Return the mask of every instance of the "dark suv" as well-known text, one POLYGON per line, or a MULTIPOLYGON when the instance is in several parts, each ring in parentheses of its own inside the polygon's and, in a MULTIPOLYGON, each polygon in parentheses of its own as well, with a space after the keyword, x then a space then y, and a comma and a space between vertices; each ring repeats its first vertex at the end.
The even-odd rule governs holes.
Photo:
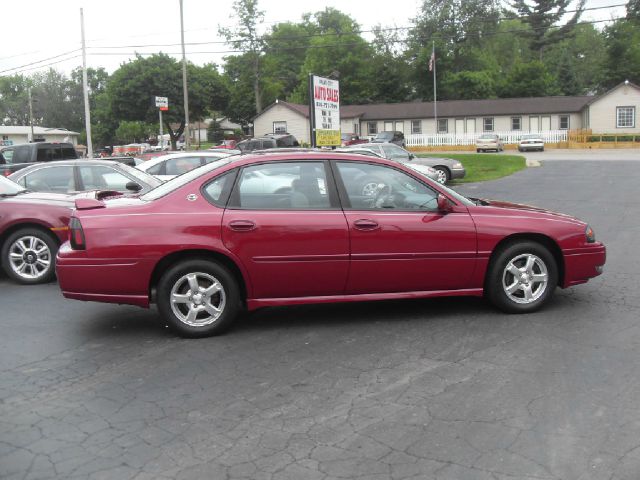
POLYGON ((393 143, 404 148, 405 146, 405 138, 403 132, 397 131, 384 131, 378 133, 372 141, 374 143, 393 143))
POLYGON ((259 137, 245 140, 237 143, 236 148, 240 150, 243 154, 249 152, 256 150, 262 150, 276 148, 298 147, 299 143, 293 135, 289 134, 268 134, 263 137, 259 137))
POLYGON ((36 142, 34 143, 21 144, 0 148, 0 173, 5 176, 37 162, 45 162, 59 160, 77 159, 78 156, 73 144, 69 143, 60 143, 36 142))

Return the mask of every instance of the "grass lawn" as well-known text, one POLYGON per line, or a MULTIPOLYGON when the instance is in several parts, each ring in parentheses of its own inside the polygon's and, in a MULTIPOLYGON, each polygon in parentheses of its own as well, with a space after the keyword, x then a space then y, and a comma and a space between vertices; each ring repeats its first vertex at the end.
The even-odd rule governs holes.
POLYGON ((525 157, 518 155, 477 153, 463 154, 441 154, 437 152, 431 152, 429 153, 418 153, 417 157, 444 157, 459 160, 464 166, 466 170, 466 176, 462 179, 455 180, 451 183, 471 183, 496 179, 510 175, 527 167, 525 157))

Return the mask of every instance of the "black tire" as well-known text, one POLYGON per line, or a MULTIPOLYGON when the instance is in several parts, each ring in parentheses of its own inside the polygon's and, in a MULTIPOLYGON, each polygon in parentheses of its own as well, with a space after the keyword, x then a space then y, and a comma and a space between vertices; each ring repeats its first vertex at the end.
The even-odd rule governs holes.
POLYGON ((9 277, 19 283, 26 285, 31 285, 49 282, 55 278, 55 258, 59 247, 57 239, 50 233, 37 228, 22 228, 9 235, 2 246, 1 252, 3 268, 9 277), (10 255, 23 253, 22 260, 10 255), (48 262, 48 266, 44 266, 44 262, 48 262), (20 272, 24 265, 24 273, 20 272), (29 247, 23 251, 22 247, 29 247))
POLYGON ((443 166, 434 166, 433 168, 439 172, 439 175, 438 182, 442 184, 445 184, 450 181, 451 177, 451 174, 448 168, 443 166))
POLYGON ((496 253, 489 266, 485 283, 485 293, 489 300, 499 309, 508 313, 530 313, 539 309, 551 299, 558 282, 558 269, 555 259, 549 250, 541 244, 531 241, 517 241, 504 246, 496 253), (536 259, 530 271, 521 272, 525 277, 518 278, 507 270, 508 265, 513 262, 514 266, 523 268, 528 257, 532 257, 536 259), (530 273, 538 275, 544 274, 541 265, 546 269, 547 278, 545 286, 535 284, 543 282, 533 282, 530 273), (507 293, 506 283, 511 287, 515 287, 515 291, 511 294, 507 293), (525 299, 525 291, 527 287, 532 294, 530 299, 525 299))
POLYGON ((482 153, 482 150, 480 149, 476 149, 477 153, 482 153))
POLYGON ((174 265, 163 274, 158 284, 157 295, 157 304, 162 317, 175 332, 184 337, 195 338, 221 334, 229 328, 240 312, 241 308, 241 298, 239 286, 232 273, 225 267, 214 261, 203 259, 193 259, 180 262, 174 265), (193 294, 186 275, 195 275, 199 284, 198 298, 193 294), (205 310, 206 306, 220 307, 221 313, 216 318, 205 310), (213 286, 215 280, 222 289, 207 296, 205 293, 206 289, 213 286), (175 302, 175 312, 171 298, 174 293, 184 298, 185 302, 175 302), (199 309, 195 317, 189 322, 189 311, 199 309))
POLYGON ((544 148, 543 146, 540 150, 540 152, 544 152, 544 148))

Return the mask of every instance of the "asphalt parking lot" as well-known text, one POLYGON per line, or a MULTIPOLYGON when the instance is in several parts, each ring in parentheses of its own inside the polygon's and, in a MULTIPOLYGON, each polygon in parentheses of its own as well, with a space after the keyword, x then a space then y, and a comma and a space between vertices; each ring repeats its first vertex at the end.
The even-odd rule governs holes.
POLYGON ((465 194, 534 204, 575 215, 589 221, 609 249, 605 274, 584 285, 559 292, 547 309, 535 314, 514 317, 497 312, 482 300, 461 298, 341 305, 306 306, 266 309, 247 316, 226 336, 197 340, 176 339, 158 320, 154 311, 63 300, 55 284, 21 288, 0 277, 0 479, 339 479, 486 479, 637 480, 640 476, 640 259, 636 247, 640 229, 639 162, 594 159, 583 161, 548 161, 501 180, 458 187, 465 194))

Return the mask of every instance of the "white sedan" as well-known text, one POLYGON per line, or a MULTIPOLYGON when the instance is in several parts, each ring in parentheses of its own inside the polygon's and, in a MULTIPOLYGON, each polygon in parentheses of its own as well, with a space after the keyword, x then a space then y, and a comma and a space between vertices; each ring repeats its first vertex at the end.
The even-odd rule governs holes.
POLYGON ((136 167, 164 181, 166 181, 200 166, 240 152, 236 150, 221 150, 214 151, 199 151, 172 153, 156 157, 146 161, 136 167))

